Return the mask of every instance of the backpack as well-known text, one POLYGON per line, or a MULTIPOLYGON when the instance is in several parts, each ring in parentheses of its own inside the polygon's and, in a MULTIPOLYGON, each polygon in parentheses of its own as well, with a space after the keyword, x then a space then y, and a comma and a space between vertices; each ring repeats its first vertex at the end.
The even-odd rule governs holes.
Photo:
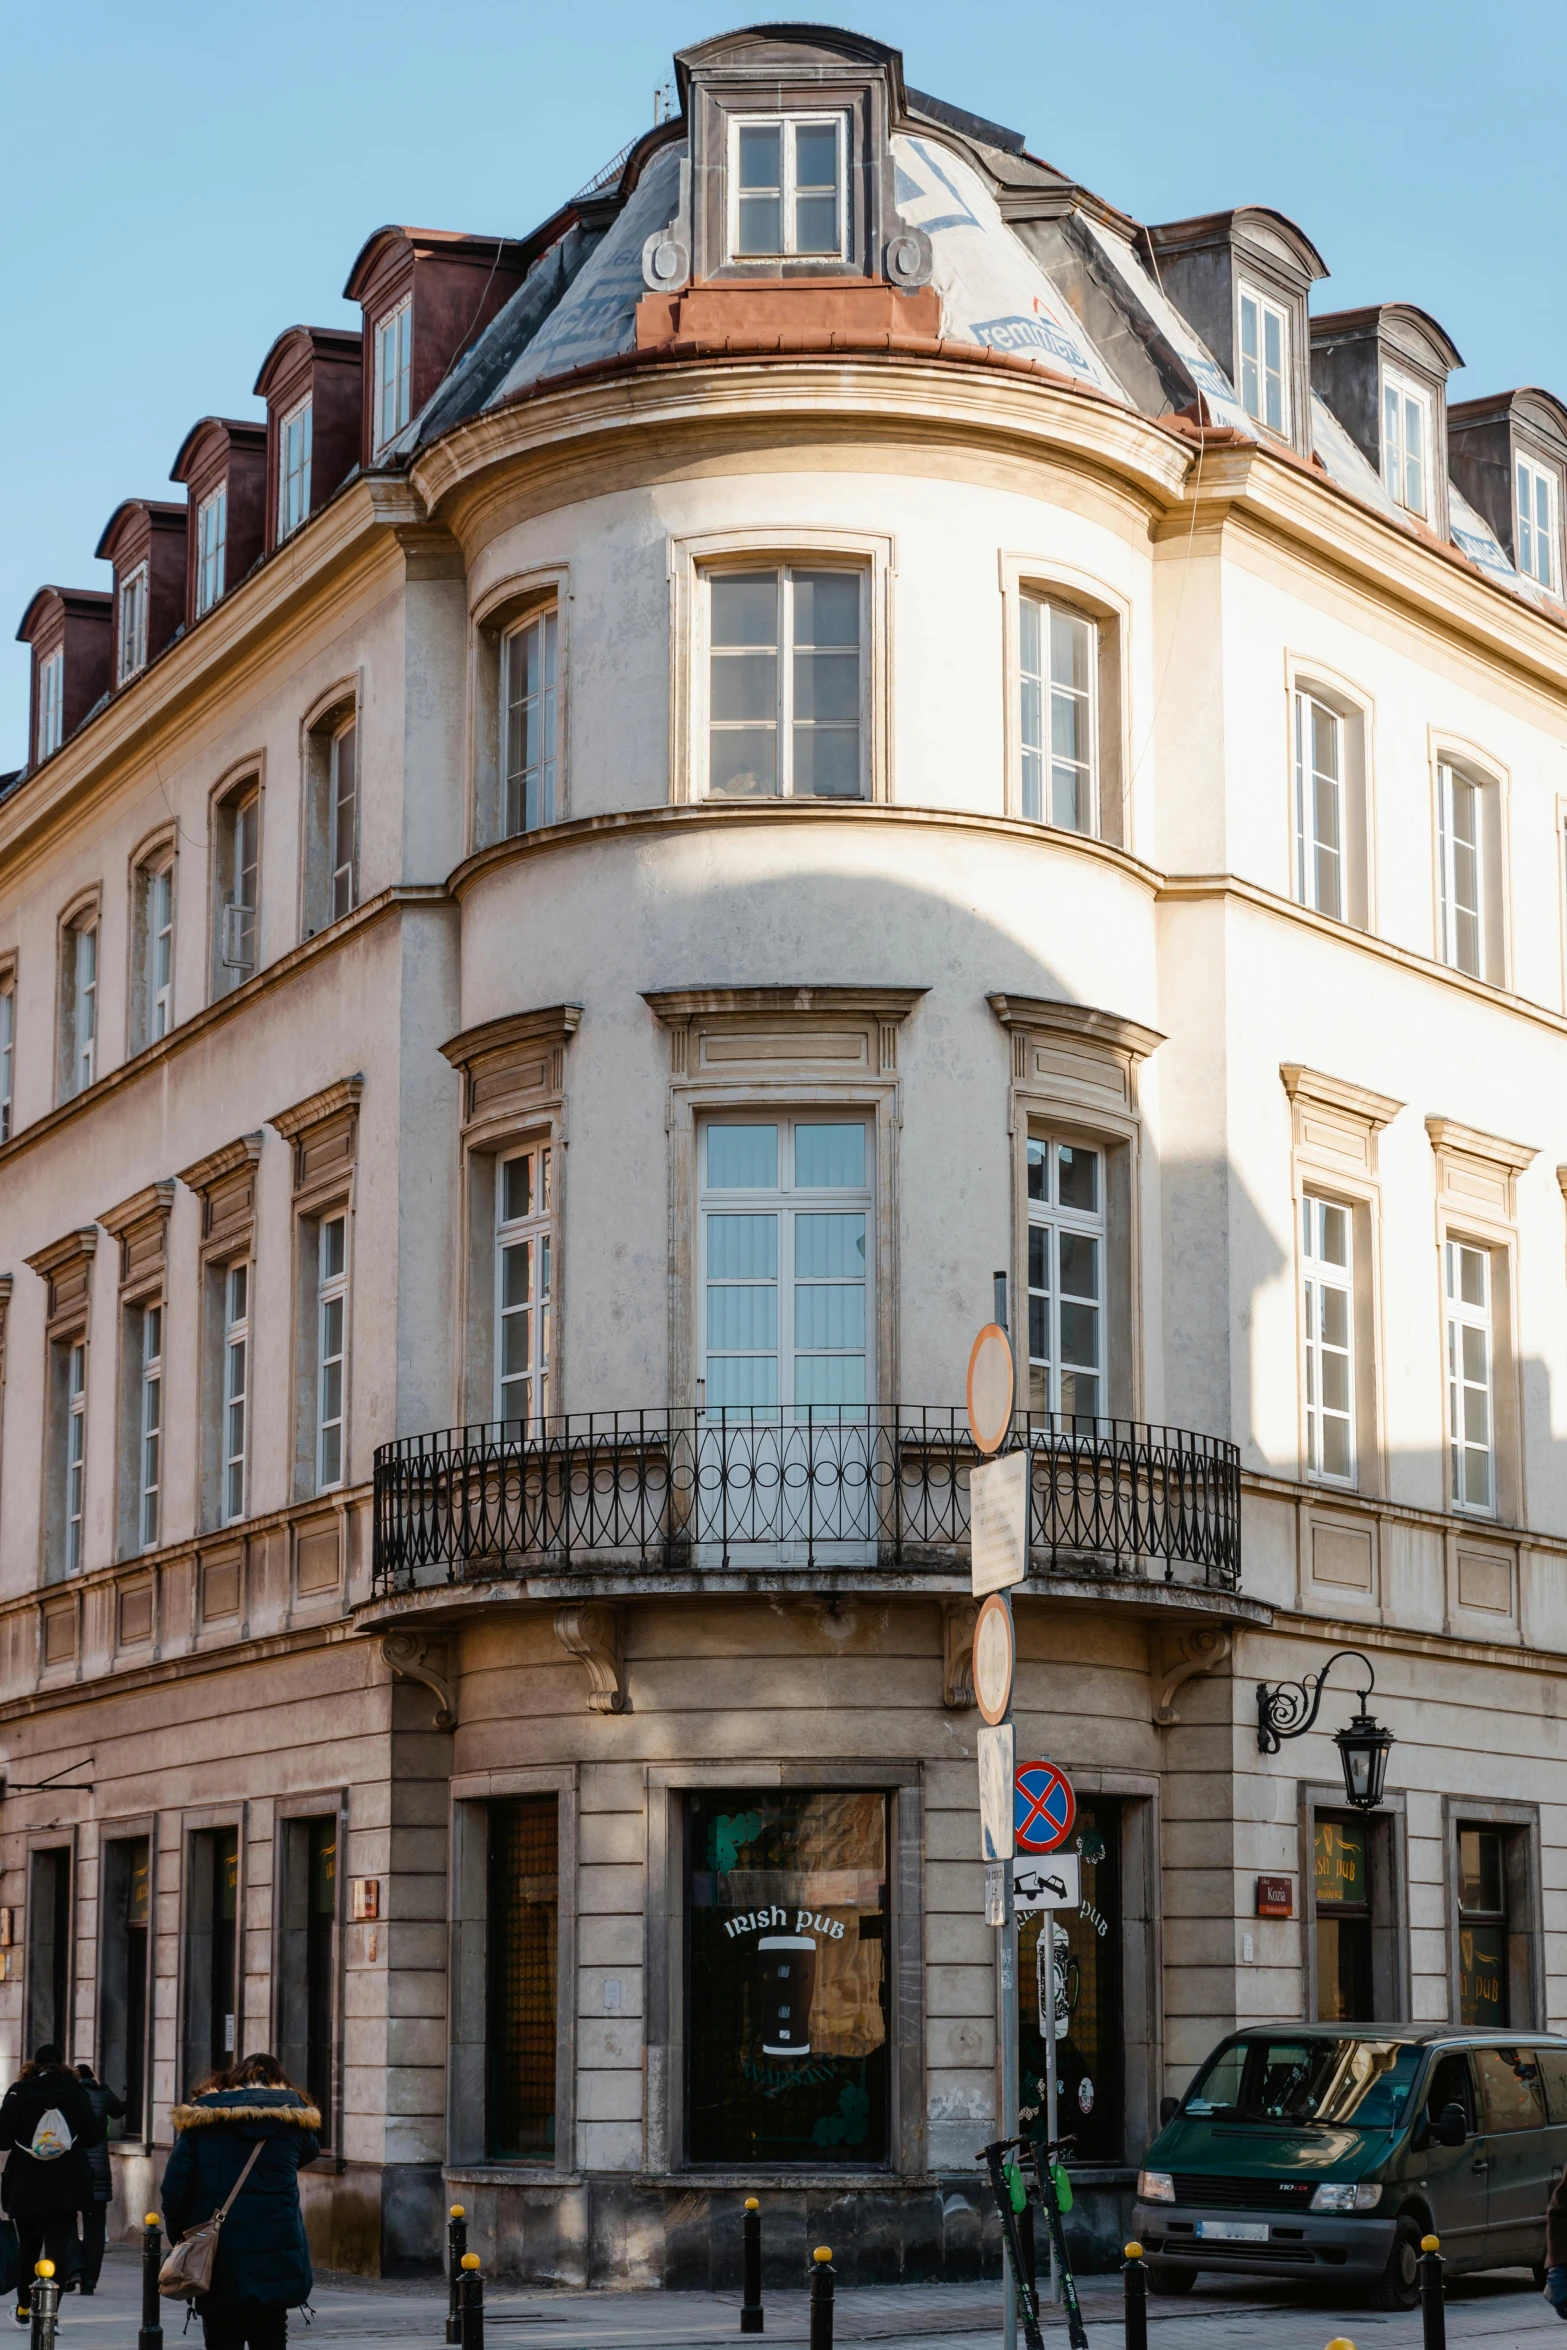
POLYGON ((58 2108, 51 2107, 44 2112, 37 2123, 28 2151, 34 2160, 48 2161, 61 2157, 70 2151, 74 2143, 73 2135, 65 2118, 58 2108))

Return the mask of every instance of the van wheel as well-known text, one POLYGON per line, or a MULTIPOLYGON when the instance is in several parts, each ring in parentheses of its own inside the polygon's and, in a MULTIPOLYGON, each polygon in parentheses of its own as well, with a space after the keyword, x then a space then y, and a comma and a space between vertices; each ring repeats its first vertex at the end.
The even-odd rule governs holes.
POLYGON ((1148 2281, 1151 2292, 1158 2296, 1179 2297, 1192 2292, 1198 2272, 1192 2268, 1178 2267, 1157 2263, 1149 2263, 1148 2281))
POLYGON ((1419 2297, 1419 2274, 1420 2230, 1411 2218, 1404 2216, 1397 2221, 1394 2239, 1384 2271, 1372 2288, 1369 2296, 1372 2307, 1383 2310, 1411 2310, 1417 2305, 1419 2297))

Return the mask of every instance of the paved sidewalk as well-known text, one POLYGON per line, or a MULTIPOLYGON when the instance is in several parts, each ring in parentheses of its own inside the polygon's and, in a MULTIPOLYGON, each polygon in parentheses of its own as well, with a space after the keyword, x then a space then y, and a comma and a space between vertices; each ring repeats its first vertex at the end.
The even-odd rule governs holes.
MULTIPOLYGON (((739 2294, 581 2293, 497 2286, 485 2296, 491 2350, 703 2350, 738 2340, 739 2294)), ((1308 2300, 1298 2288, 1264 2289, 1211 2282, 1183 2300, 1150 2301, 1151 2328, 1161 2350, 1319 2350, 1338 2337, 1362 2350, 1420 2350, 1420 2314, 1389 2316, 1328 2299, 1308 2300)), ((837 2343, 919 2344, 919 2350, 1000 2350, 999 2287, 983 2285, 841 2289, 836 2300, 837 2343)), ((293 2350, 349 2343, 367 2350, 436 2350, 443 2340, 445 2293, 435 2281, 401 2282, 340 2278, 318 2280, 312 2324, 291 2320, 293 2350)), ((1447 2309, 1449 2350, 1507 2350, 1516 2342, 1553 2339, 1558 2321, 1522 2272, 1457 2283, 1447 2309)), ((133 2253, 116 2249, 108 2257, 98 2295, 86 2302, 71 2294, 62 2303, 61 2343, 91 2350, 134 2350, 139 2314, 139 2269, 133 2253)), ((1091 2350, 1123 2350, 1119 2279, 1088 2279, 1080 2291, 1091 2350)), ((765 2340, 794 2346, 808 2341, 808 2301, 803 2292, 768 2296, 765 2340)), ((184 2318, 178 2303, 164 2303, 165 2350, 178 2350, 184 2318)), ((1046 2341, 1064 2350, 1064 2319, 1047 2312, 1046 2341)), ((194 2322, 186 2341, 198 2350, 201 2329, 194 2322)))

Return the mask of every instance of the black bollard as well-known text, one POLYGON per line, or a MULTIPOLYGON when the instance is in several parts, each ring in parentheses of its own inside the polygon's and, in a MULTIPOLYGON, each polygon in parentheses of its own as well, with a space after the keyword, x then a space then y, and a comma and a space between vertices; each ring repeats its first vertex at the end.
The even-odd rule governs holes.
POLYGON ((484 2350, 483 2280, 478 2256, 471 2252, 463 2255, 462 2265, 461 2350, 484 2350))
POLYGON ((761 2334, 765 2331, 761 2275, 761 2234, 759 2200, 755 2197, 746 2199, 743 2223, 743 2298, 739 2328, 742 2334, 761 2334))
POLYGON ((1124 2287, 1124 2330, 1125 2350, 1148 2350, 1147 2313, 1147 2273, 1143 2260, 1141 2244, 1133 2240, 1125 2246, 1124 2287))
POLYGON ((451 2346, 462 2342, 461 2284, 463 2259, 467 2246, 466 2208, 460 2204, 450 2206, 448 2228, 448 2263, 449 2302, 445 2330, 445 2342, 451 2346))
POLYGON ((1445 2263, 1440 2255, 1439 2238, 1432 2233, 1421 2239, 1421 2255, 1418 2266, 1423 2329, 1423 2350, 1446 2350, 1444 2278, 1445 2263))
POLYGON ((137 2350, 163 2350, 159 2285, 159 2278, 162 2260, 162 2240, 158 2212, 148 2212, 145 2216, 142 2256, 142 2308, 137 2350))
POLYGON ((32 2350, 56 2350, 59 2289, 53 2261, 43 2259, 36 2264, 31 2296, 31 2336, 32 2350))
POLYGON ((833 2350, 834 2328, 834 2272, 832 2268, 830 2247, 820 2246, 814 2252, 810 2291, 810 2315, 809 2350, 833 2350))

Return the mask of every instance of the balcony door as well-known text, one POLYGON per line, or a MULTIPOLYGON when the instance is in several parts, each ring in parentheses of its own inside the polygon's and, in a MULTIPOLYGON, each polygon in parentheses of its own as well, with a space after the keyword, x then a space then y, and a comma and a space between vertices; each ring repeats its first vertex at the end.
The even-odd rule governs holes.
POLYGON ((873 1533, 877 1435, 873 1417, 873 1136, 870 1118, 815 1111, 792 1115, 711 1118, 700 1133, 698 1535, 721 1557, 775 1555, 781 1564, 826 1551, 844 1563, 862 1554, 873 1533))

